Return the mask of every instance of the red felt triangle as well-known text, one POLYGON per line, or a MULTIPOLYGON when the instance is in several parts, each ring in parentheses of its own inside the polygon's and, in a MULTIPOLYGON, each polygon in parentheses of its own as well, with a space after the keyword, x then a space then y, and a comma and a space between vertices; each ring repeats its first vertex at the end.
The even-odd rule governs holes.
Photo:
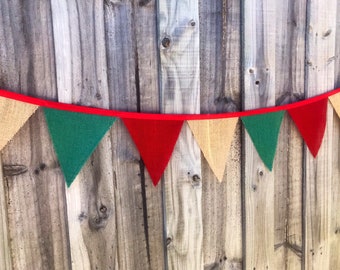
POLYGON ((171 121, 136 119, 130 119, 126 118, 122 119, 136 145, 152 180, 154 185, 157 185, 169 161, 184 121, 171 121))
POLYGON ((322 142, 325 130, 326 124, 326 119, 328 99, 326 98, 319 101, 303 106, 287 110, 288 112, 295 123, 300 133, 307 145, 310 151, 314 157, 316 157, 322 142))

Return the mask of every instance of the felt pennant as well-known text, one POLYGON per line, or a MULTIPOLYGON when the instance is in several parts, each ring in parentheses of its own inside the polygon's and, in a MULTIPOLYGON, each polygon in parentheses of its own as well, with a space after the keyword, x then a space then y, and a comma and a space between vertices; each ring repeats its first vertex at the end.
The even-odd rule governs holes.
POLYGON ((287 110, 289 114, 295 123, 300 133, 307 145, 310 151, 314 157, 316 157, 322 142, 325 130, 326 124, 326 119, 328 98, 321 99, 322 100, 299 107, 287 110))
POLYGON ((44 111, 50 133, 60 165, 66 180, 67 186, 70 186, 84 164, 95 149, 102 138, 112 125, 116 118, 87 114, 44 108, 44 111))
POLYGON ((0 96, 0 132, 1 130, 0 137, 0 150, 4 149, 3 148, 13 137, 25 123, 36 110, 39 106, 14 100, 8 99, 0 96))
POLYGON ((329 97, 329 99, 332 104, 332 105, 338 116, 339 118, 340 116, 340 93, 338 93, 334 95, 329 97))
POLYGON ((213 171, 220 181, 223 176, 224 162, 223 153, 227 154, 231 139, 230 134, 235 127, 233 122, 240 117, 260 156, 267 167, 271 170, 276 150, 278 136, 284 112, 288 111, 314 157, 317 155, 325 132, 327 105, 329 99, 340 118, 340 87, 331 91, 298 102, 272 107, 261 108, 245 111, 210 114, 166 114, 131 112, 105 109, 62 103, 20 94, 6 90, 0 88, 0 151, 39 106, 43 107, 55 149, 68 186, 70 185, 107 130, 111 127, 116 118, 121 118, 128 129, 142 157, 154 184, 157 184, 170 158, 184 121, 188 121, 193 133, 213 171), (222 139, 218 135, 223 133, 225 142, 223 146, 219 144, 222 139))
POLYGON ((157 120, 135 119, 124 118, 122 119, 130 134, 142 158, 151 178, 154 185, 157 185, 169 161, 184 121, 176 121, 171 120, 167 121, 157 120))
POLYGON ((231 142, 232 142, 235 129, 238 119, 236 116, 235 118, 231 118, 211 120, 194 120, 188 121, 188 125, 192 131, 195 138, 212 170, 219 181, 222 181, 224 173, 226 160, 227 160, 229 150, 231 142))
POLYGON ((242 117, 241 119, 247 131, 251 138, 258 153, 262 160, 269 170, 272 170, 277 144, 280 128, 284 115, 284 111, 278 111, 278 112, 242 117))

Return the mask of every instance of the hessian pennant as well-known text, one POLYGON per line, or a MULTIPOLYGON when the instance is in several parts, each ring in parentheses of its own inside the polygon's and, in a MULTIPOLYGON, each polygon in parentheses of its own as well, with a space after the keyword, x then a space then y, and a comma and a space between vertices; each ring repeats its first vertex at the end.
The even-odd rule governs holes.
POLYGON ((233 118, 229 118, 210 120, 196 120, 188 121, 188 124, 200 148, 208 163, 218 180, 222 181, 229 150, 231 143, 233 139, 235 129, 238 119, 237 117, 233 118))
POLYGON ((328 100, 326 97, 325 99, 299 107, 287 110, 289 114, 295 123, 300 133, 307 145, 310 151, 315 158, 322 143, 326 125, 326 121, 327 107, 328 100))
POLYGON ((8 99, 4 97, 0 97, 0 131, 1 129, 0 138, 0 150, 4 149, 3 148, 13 137, 25 123, 36 110, 39 106, 26 103, 14 100, 8 99))
POLYGON ((70 186, 74 179, 80 171, 84 164, 95 149, 102 138, 112 125, 116 118, 96 115, 73 112, 44 108, 44 111, 50 133, 58 159, 68 187, 70 186))
POLYGON ((329 97, 329 99, 332 104, 332 105, 338 116, 339 118, 340 116, 340 93, 338 93, 334 95, 329 97))
POLYGON ((157 185, 169 161, 184 121, 170 120, 156 120, 124 118, 122 119, 130 134, 142 158, 151 178, 154 185, 157 185))
POLYGON ((257 151, 262 160, 269 170, 272 170, 277 144, 280 128, 284 115, 284 111, 280 111, 276 112, 243 117, 241 119, 247 131, 250 136, 257 151))

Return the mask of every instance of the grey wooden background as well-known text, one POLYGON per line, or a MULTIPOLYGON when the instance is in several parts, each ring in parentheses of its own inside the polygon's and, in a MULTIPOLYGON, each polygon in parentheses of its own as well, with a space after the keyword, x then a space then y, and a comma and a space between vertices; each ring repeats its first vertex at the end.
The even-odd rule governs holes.
MULTIPOLYGON (((227 269, 340 269, 340 161, 339 144, 340 121, 329 104, 325 137, 317 159, 312 158, 290 118, 286 116, 281 129, 273 173, 266 170, 247 134, 239 123, 226 165, 226 172, 222 184, 216 180, 186 125, 183 129, 172 158, 158 187, 153 186, 136 149, 121 121, 115 124, 102 141, 70 188, 66 188, 48 133, 44 116, 40 110, 32 117, 2 152, 2 163, 0 191, 0 269, 202 269, 206 270, 227 269)), ((130 111, 173 113, 213 113, 279 105, 314 96, 340 86, 340 34, 340 0, 157 0, 0 0, 0 88, 42 98, 83 105, 130 111)))

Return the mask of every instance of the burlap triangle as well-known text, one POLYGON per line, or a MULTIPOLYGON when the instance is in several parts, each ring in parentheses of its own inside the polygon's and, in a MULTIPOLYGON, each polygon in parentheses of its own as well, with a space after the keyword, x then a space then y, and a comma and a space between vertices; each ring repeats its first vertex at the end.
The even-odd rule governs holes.
POLYGON ((0 97, 0 149, 1 151, 4 147, 13 137, 37 109, 39 106, 26 103, 10 99, 4 97, 0 97))
POLYGON ((228 156, 228 154, 233 137, 238 118, 224 118, 226 119, 202 120, 196 120, 188 121, 189 126, 192 131, 195 138, 200 148, 208 163, 218 180, 222 181, 224 173, 226 161, 228 156))

